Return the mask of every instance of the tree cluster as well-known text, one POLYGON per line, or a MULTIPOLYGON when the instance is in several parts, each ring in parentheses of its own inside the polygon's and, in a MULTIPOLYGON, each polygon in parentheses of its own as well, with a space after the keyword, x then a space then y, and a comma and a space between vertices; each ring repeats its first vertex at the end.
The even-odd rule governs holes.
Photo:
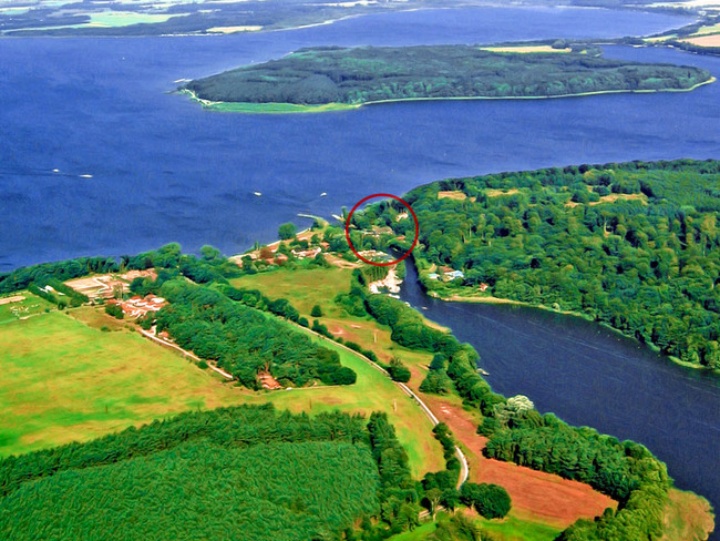
POLYGON ((237 378, 241 384, 251 388, 258 388, 258 374, 263 371, 272 374, 282 385, 303 386, 315 380, 331 385, 343 385, 355 383, 356 373, 341 365, 337 353, 317 345, 305 334, 282 322, 263 314, 251 305, 268 305, 274 313, 296 318, 297 312, 286 300, 269 301, 255 292, 224 288, 239 299, 237 303, 216 290, 176 280, 164 283, 159 293, 171 303, 157 313, 157 331, 167 330, 180 346, 193 352, 201 358, 214 361, 237 378))
POLYGON ((420 245, 415 251, 424 287, 442 294, 460 293, 466 288, 487 287, 485 294, 582 313, 689 363, 720 369, 720 234, 717 216, 720 211, 720 162, 681 160, 672 162, 584 165, 443 181, 414 189, 407 197, 421 220, 420 245), (427 278, 432 264, 462 270, 464 277, 448 283, 427 278), (450 191, 456 197, 440 197, 450 191))
POLYGON ((489 519, 501 518, 505 517, 510 510, 511 506, 511 500, 509 495, 505 489, 498 485, 486 483, 479 484, 470 482, 467 482, 462 485, 460 492, 460 500, 469 507, 473 507, 482 516, 489 519))

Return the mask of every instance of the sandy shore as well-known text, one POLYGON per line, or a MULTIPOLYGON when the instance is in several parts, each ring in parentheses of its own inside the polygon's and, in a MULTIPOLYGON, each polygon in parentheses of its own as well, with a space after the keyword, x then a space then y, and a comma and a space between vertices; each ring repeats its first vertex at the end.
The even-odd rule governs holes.
POLYGON ((395 268, 394 267, 389 269, 388 275, 384 279, 370 283, 368 286, 371 292, 375 294, 379 293, 380 288, 387 288, 390 293, 397 294, 400 292, 400 286, 403 282, 397 275, 395 268))

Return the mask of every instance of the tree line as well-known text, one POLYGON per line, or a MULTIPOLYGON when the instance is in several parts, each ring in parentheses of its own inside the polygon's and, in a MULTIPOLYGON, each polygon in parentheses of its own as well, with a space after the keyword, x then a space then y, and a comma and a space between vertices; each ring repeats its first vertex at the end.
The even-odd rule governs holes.
MULTIPOLYGON (((316 379, 330 385, 347 385, 355 382, 356 374, 352 369, 342 366, 337 353, 314 343, 307 335, 282 322, 263 314, 257 309, 232 300, 215 289, 191 284, 181 280, 172 280, 163 283, 156 293, 169 300, 169 304, 156 313, 157 332, 167 330, 179 346, 192 351, 198 356, 206 360, 211 360, 237 378, 240 383, 250 388, 259 389, 258 374, 263 371, 269 373, 284 386, 303 386, 316 379)), ((298 314, 286 300, 271 302, 277 314, 298 314)))

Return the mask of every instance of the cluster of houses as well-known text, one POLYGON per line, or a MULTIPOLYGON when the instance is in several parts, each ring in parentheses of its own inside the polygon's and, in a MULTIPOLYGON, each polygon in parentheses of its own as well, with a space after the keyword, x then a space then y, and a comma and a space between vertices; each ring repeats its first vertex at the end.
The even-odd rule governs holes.
MULTIPOLYGON (((278 246, 274 246, 261 249, 260 251, 256 253, 252 252, 244 255, 243 257, 250 257, 250 259, 263 261, 268 264, 274 264, 283 263, 288 260, 288 256, 282 253, 278 253, 278 246)), ((327 243, 321 243, 321 246, 302 250, 295 249, 291 250, 291 254, 298 260, 308 259, 313 259, 318 255, 323 252, 323 249, 328 247, 327 243)))
POLYGON ((146 270, 132 270, 118 276, 110 274, 74 279, 64 283, 70 287, 94 300, 118 298, 129 292, 129 283, 137 277, 148 277, 153 280, 158 277, 154 269, 148 269, 146 270))
POLYGON ((144 316, 149 312, 157 312, 169 303, 163 298, 150 294, 144 297, 134 296, 127 300, 122 300, 112 299, 108 300, 108 304, 118 304, 122 309, 126 317, 136 319, 144 316))
POLYGON ((388 263, 386 262, 394 261, 394 258, 386 253, 380 251, 374 250, 367 250, 358 252, 363 258, 370 261, 388 263))
MULTIPOLYGON (((455 270, 449 267, 440 267, 436 270, 439 272, 428 273, 427 277, 432 280, 441 280, 444 282, 449 282, 456 279, 464 279, 464 273, 459 270, 455 270)), ((486 292, 490 286, 486 283, 481 283, 477 285, 478 292, 486 292)))
POLYGON ((428 279, 435 280, 450 281, 458 278, 463 279, 465 274, 459 270, 455 270, 449 267, 439 267, 437 272, 428 274, 428 279))

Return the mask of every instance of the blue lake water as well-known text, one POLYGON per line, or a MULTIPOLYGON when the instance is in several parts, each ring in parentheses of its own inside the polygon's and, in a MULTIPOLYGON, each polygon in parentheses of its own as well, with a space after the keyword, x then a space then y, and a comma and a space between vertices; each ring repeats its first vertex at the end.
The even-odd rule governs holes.
MULTIPOLYGON (((211 243, 230 255, 275 238, 279 223, 291 220, 304 226, 297 213, 329 215, 373 192, 403 193, 418 184, 448 177, 569 164, 681 158, 720 158, 720 83, 682 94, 615 95, 563 100, 412 103, 366 107, 356 111, 318 115, 254 116, 208 113, 173 91, 177 79, 199 77, 247 63, 268 60, 309 45, 401 45, 447 43, 473 43, 546 38, 613 37, 654 33, 690 22, 687 17, 606 10, 486 8, 384 14, 299 30, 221 37, 102 39, 0 39, 0 272, 23 265, 83 255, 131 254, 177 240, 189 252, 211 243)), ((571 422, 591 425, 620 437, 643 441, 666 462, 680 486, 704 493, 720 509, 720 391, 716 379, 676 367, 638 347, 583 322, 520 309, 429 304, 432 317, 450 324, 460 337, 478 347, 496 390, 508 394, 527 393, 543 411, 552 410, 571 422)), ((607 56, 702 66, 720 78, 720 60, 676 51, 608 47, 607 56)))
MULTIPOLYGON (((502 40, 589 36, 596 37, 651 33, 687 22, 687 17, 584 9, 478 9, 456 12, 447 10, 400 13, 354 19, 309 29, 225 37, 102 39, 5 39, 0 45, 0 271, 31 263, 82 255, 134 253, 176 240, 191 252, 208 242, 229 254, 240 252, 256 241, 273 240, 279 223, 297 218, 297 213, 329 214, 375 191, 401 193, 420 183, 451 176, 561 164, 617 160, 719 156, 717 126, 711 115, 719 93, 713 85, 690 95, 656 96, 619 96, 544 102, 420 103, 372 107, 336 114, 283 116, 250 116, 207 113, 184 97, 167 93, 175 88, 174 80, 203 76, 245 63, 263 61, 309 45, 476 43, 502 40)), ((644 51, 644 57, 710 65, 716 72, 720 63, 678 53, 644 51)))

